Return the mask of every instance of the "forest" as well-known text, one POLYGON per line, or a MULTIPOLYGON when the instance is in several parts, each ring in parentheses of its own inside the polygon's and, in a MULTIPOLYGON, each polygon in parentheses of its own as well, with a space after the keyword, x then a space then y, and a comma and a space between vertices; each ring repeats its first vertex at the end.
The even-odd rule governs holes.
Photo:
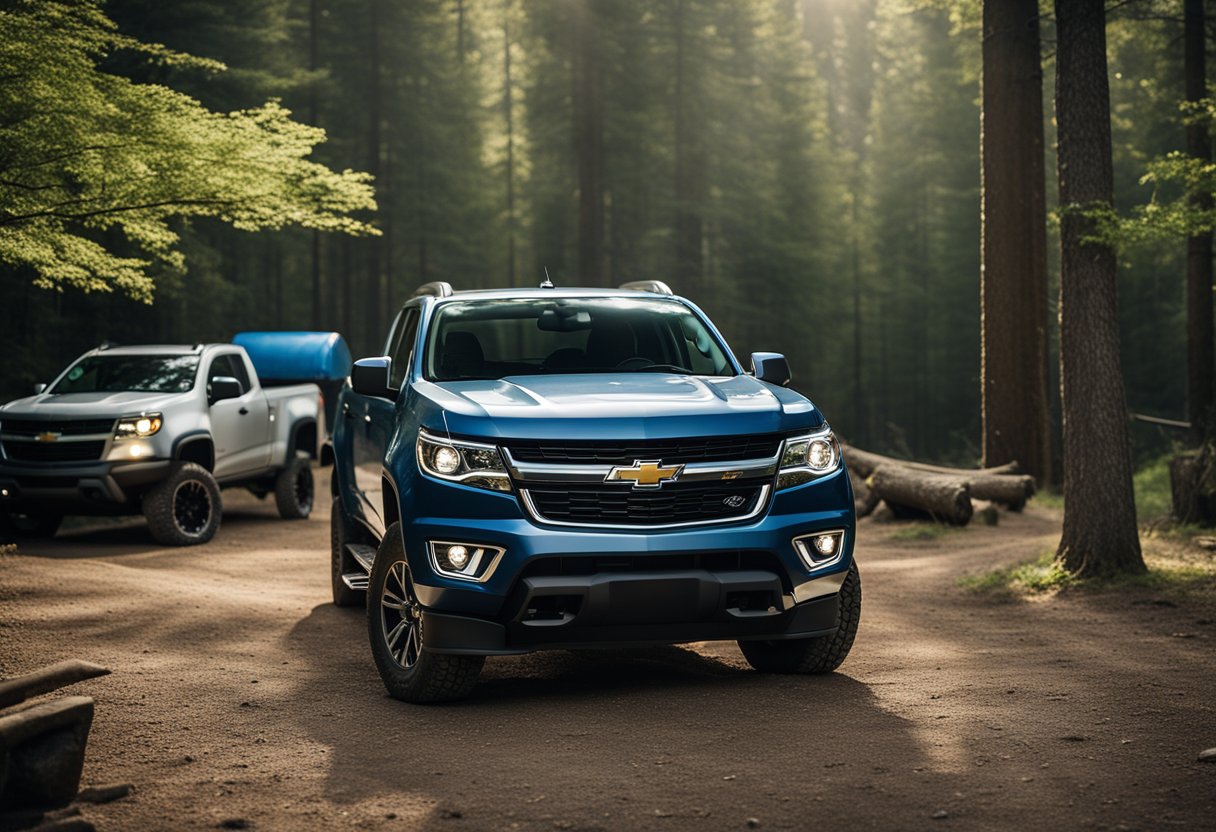
MULTIPOLYGON (((0 391, 11 399, 102 340, 131 343, 223 340, 246 328, 340 330, 358 354, 377 353, 392 311, 422 282, 445 279, 458 288, 534 285, 548 272, 558 285, 608 286, 635 279, 663 279, 710 313, 740 355, 761 349, 784 352, 792 363, 795 387, 811 396, 849 442, 883 453, 974 465, 983 454, 981 313, 983 16, 980 0, 537 0, 197 0, 193 2, 6 0, 0 7, 8 28, 25 16, 81 7, 116 23, 111 42, 93 49, 101 74, 171 89, 210 111, 320 128, 287 163, 333 170, 331 203, 306 221, 198 212, 162 218, 170 256, 142 257, 139 230, 109 226, 89 233, 116 256, 145 264, 130 281, 39 271, 21 258, 0 257, 0 344, 7 358, 0 391)), ((1129 411, 1174 420, 1187 420, 1186 239, 1176 224, 1143 222, 1179 197, 1187 172, 1168 168, 1196 117, 1185 88, 1183 3, 1134 0, 1108 5, 1105 27, 1113 158, 1121 359, 1129 411)), ((1055 122, 1056 18, 1050 5, 1040 7, 1047 290, 1026 326, 1045 326, 1050 459, 1045 479, 1059 482, 1061 457, 1058 341, 1059 229, 1055 122)), ((1185 430, 1136 422, 1131 425, 1134 460, 1143 466, 1186 438, 1185 430)), ((260 168, 235 174, 232 188, 266 173, 260 168)))

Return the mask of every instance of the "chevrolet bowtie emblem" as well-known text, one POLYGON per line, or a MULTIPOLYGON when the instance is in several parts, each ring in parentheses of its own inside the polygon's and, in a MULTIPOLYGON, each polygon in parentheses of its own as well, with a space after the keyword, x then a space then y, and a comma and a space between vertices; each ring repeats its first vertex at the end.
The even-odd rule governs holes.
POLYGON ((663 466, 660 460, 650 461, 636 460, 632 467, 620 466, 613 467, 605 478, 605 482, 630 482, 635 489, 647 488, 654 489, 660 488, 664 483, 673 482, 678 478, 684 467, 680 465, 663 466))
POLYGON ((39 442, 55 442, 60 438, 61 434, 59 433, 49 431, 37 434, 36 439, 39 442))

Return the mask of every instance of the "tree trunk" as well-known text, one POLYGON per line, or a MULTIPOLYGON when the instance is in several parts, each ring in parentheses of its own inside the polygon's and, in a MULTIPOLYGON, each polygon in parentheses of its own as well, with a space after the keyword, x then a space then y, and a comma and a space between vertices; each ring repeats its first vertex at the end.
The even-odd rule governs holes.
POLYGON ((984 465, 1015 459, 1043 485, 1050 480, 1050 437, 1047 383, 1047 292, 1045 180, 1042 87, 1038 0, 985 0, 983 7, 983 77, 981 127, 981 193, 982 245, 981 290, 983 454, 984 465))
POLYGON ((506 172, 507 244, 507 285, 512 287, 516 286, 516 226, 514 184, 514 113, 512 69, 511 62, 511 47, 510 18, 512 6, 509 1, 504 8, 503 19, 504 54, 504 103, 506 134, 506 172))
MULTIPOLYGON (((369 9, 368 51, 369 73, 366 148, 366 170, 374 179, 377 197, 382 200, 385 193, 384 183, 380 181, 382 144, 381 136, 382 74, 380 55, 380 0, 370 0, 369 9)), ((363 241, 366 257, 366 284, 364 288, 365 316, 363 324, 369 331, 373 340, 378 332, 381 313, 381 246, 379 237, 370 237, 363 241)))
POLYGON ((675 274, 681 293, 695 296, 702 291, 705 281, 704 244, 703 193, 705 179, 703 143, 694 123, 692 105, 697 98, 691 82, 695 74, 689 67, 689 29, 696 29, 686 22, 688 1, 675 0, 675 24, 674 145, 676 214, 675 219, 675 274))
MULTIPOLYGON (((1212 426, 1213 385, 1216 372, 1213 338, 1213 243, 1211 230, 1189 237, 1187 249, 1187 323, 1188 415, 1193 442, 1201 443, 1212 426)), ((1204 0, 1184 0, 1185 76, 1186 100, 1194 102, 1207 98, 1205 58, 1205 17, 1204 0)), ((1207 123, 1197 119, 1186 127, 1187 155, 1210 162, 1212 155, 1207 123)), ((1201 188, 1191 195, 1190 202, 1195 209, 1207 211, 1214 205, 1211 193, 1201 188)))
MULTIPOLYGON (((314 229, 311 233, 310 250, 311 299, 311 318, 313 330, 322 329, 322 255, 321 232, 314 229)), ((315 74, 319 69, 320 63, 319 56, 320 0, 309 0, 309 70, 315 74)), ((309 89, 309 118, 311 126, 319 126, 319 82, 314 79, 309 89)))
POLYGON ((577 0, 573 7, 572 68, 575 149, 579 192, 578 233, 578 254, 579 274, 573 283, 594 286, 601 285, 603 278, 604 230, 602 144, 603 123, 602 100, 600 89, 600 70, 594 23, 593 0, 577 0))
POLYGON ((910 508, 928 515, 937 521, 961 526, 970 522, 973 510, 968 485, 960 479, 942 476, 919 474, 901 466, 879 466, 867 481, 872 492, 887 502, 898 515, 900 507, 910 508))
POLYGON ((1062 536, 1057 556, 1067 570, 1081 576, 1144 571, 1136 521, 1124 386, 1120 367, 1116 258, 1112 247, 1085 239, 1094 233, 1094 221, 1082 213, 1089 208, 1112 208, 1113 180, 1104 11, 1104 0, 1056 0, 1057 40, 1056 118, 1058 127, 1058 172, 1061 213, 1060 360, 1065 504, 1062 536))

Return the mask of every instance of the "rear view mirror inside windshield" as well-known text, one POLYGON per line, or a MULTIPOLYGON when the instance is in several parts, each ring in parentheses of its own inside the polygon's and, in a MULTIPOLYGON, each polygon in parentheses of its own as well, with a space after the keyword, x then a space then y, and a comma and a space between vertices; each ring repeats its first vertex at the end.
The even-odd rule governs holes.
POLYGON ((569 332, 590 329, 592 324, 590 312, 586 310, 575 309, 563 306, 544 310, 537 320, 537 328, 542 331, 555 332, 569 332))

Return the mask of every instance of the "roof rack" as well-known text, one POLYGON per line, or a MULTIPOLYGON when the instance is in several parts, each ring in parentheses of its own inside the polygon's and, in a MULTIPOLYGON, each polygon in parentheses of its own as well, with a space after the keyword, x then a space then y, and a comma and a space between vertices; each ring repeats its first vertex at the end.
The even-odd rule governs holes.
POLYGON ((453 289, 450 283, 443 281, 435 281, 426 283, 418 287, 413 293, 413 297, 426 296, 432 296, 441 298, 453 295, 453 289))
POLYGON ((642 280, 638 281, 632 281, 621 284, 618 288, 624 290, 630 290, 654 293, 656 294, 673 295, 673 291, 665 282, 656 280, 642 280))

